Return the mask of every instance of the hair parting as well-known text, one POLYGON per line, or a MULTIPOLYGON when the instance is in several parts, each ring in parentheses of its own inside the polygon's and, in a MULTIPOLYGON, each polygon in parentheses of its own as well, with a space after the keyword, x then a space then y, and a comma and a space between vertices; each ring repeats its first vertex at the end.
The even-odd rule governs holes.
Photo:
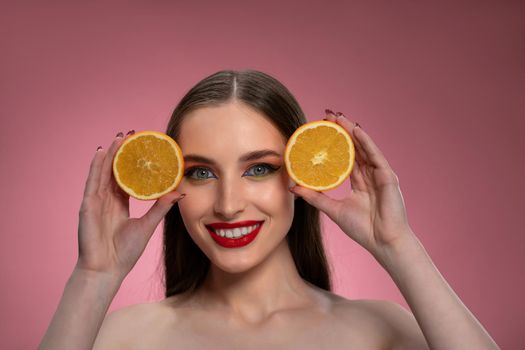
MULTIPOLYGON (((253 108, 268 117, 269 119, 281 133, 285 142, 299 126, 307 122, 304 114, 297 101, 287 88, 276 79, 265 73, 254 70, 222 70, 203 79, 188 91, 175 108, 168 123, 166 133, 177 141, 179 136, 181 124, 186 114, 198 108, 221 105, 233 100, 241 102, 253 108)), ((163 258, 165 297, 183 293, 191 293, 197 290, 204 281, 210 266, 209 259, 192 240, 184 225, 178 205, 174 205, 165 217, 163 231, 163 258)), ((320 215, 319 210, 309 204, 301 198, 296 198, 295 203, 295 210, 292 224, 286 238, 298 272, 304 280, 318 287, 328 291, 332 289, 329 266, 325 253, 321 232, 320 215)))

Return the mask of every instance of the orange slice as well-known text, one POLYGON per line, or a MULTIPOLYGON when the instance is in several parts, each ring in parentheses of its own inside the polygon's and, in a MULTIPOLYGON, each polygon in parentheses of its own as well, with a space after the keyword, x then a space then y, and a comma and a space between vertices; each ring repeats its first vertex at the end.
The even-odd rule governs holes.
POLYGON ((182 179, 184 166, 184 162, 182 152, 177 143, 170 137, 164 133, 153 131, 141 131, 128 137, 123 141, 116 154, 113 161, 113 173, 116 181, 121 188, 132 197, 142 200, 149 200, 156 199, 175 189, 182 179))
POLYGON ((305 124, 298 128, 288 140, 285 152, 285 163, 289 176, 299 185, 317 191, 325 191, 338 187, 350 175, 355 159, 355 149, 354 144, 350 136, 344 128, 335 122, 321 120, 305 124))

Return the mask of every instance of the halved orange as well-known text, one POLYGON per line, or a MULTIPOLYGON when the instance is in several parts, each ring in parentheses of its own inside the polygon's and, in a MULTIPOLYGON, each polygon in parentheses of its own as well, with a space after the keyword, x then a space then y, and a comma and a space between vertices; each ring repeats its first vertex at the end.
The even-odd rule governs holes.
POLYGON ((285 151, 285 163, 289 176, 299 185, 317 191, 325 191, 338 187, 351 173, 355 160, 355 149, 353 141, 347 131, 336 122, 320 120, 304 124, 297 129, 288 140, 285 151))
POLYGON ((182 151, 176 142, 166 134, 155 131, 141 131, 125 138, 113 159, 113 173, 116 181, 121 188, 132 197, 142 200, 149 200, 156 199, 175 189, 182 179, 184 166, 182 151))

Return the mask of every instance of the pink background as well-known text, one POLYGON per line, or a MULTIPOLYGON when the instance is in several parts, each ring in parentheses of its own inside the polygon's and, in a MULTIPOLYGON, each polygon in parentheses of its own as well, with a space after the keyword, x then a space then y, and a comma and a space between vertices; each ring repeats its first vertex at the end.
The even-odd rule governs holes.
MULTIPOLYGON (((236 2, 101 1, 79 4, 53 2, 3 1, 0 5, 0 110, 2 121, 0 130, 2 201, 0 228, 1 289, 0 300, 0 349, 35 349, 47 328, 77 257, 78 211, 90 161, 98 145, 107 147, 118 131, 164 130, 172 109, 187 90, 199 80, 218 70, 252 68, 268 72, 283 82, 293 92, 311 121, 323 117, 325 108, 341 111, 360 123, 382 149, 400 179, 411 224, 444 277, 503 349, 525 348, 522 319, 525 309, 523 209, 525 80, 525 7, 522 1, 381 1, 341 2, 266 1, 236 2)), ((325 219, 327 246, 334 270, 335 292, 350 298, 374 298, 394 300, 406 306, 396 286, 372 257, 325 219)), ((160 233, 158 229, 139 263, 125 281, 110 310, 131 304, 161 299, 163 293, 158 281, 160 233)), ((152 204, 132 201, 132 216, 141 216, 152 204)), ((328 194, 340 198, 349 187, 348 183, 328 194)))

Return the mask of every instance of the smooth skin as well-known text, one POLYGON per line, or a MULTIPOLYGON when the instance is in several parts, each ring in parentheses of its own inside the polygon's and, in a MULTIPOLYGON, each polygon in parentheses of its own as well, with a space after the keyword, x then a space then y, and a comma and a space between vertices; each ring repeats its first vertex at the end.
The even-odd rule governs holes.
MULTIPOLYGON (((116 186, 111 176, 111 162, 122 139, 117 137, 108 151, 98 151, 93 159, 80 212, 79 229, 79 258, 57 310, 39 349, 111 349, 186 349, 234 349, 238 348, 263 349, 318 349, 325 346, 334 349, 499 349, 495 343, 446 282, 434 265, 409 225, 398 179, 381 152, 367 133, 344 117, 328 114, 326 118, 339 124, 351 134, 356 146, 356 163, 350 177, 352 187, 346 199, 335 200, 322 193, 295 186, 292 192, 321 210, 337 224, 346 235, 369 251, 388 272, 406 299, 414 315, 396 304, 387 301, 349 300, 311 285, 297 286, 305 296, 299 304, 270 313, 252 323, 243 321, 235 313, 224 315, 224 309, 203 308, 202 299, 181 302, 176 298, 169 298, 157 303, 135 305, 113 312, 104 319, 107 310, 121 283, 141 255, 155 228, 179 196, 180 192, 173 192, 159 199, 141 219, 129 219, 129 197, 116 186)), ((286 250, 280 245, 276 251, 286 256, 286 250)))
POLYGON ((103 149, 97 150, 92 160, 79 213, 78 239, 79 243, 79 255, 77 263, 67 283, 56 312, 38 349, 92 349, 96 337, 105 315, 124 278, 131 270, 143 252, 156 227, 181 194, 175 191, 168 194, 158 200, 142 218, 129 218, 129 196, 119 188, 112 175, 112 161, 123 140, 123 134, 119 133, 107 151, 103 149))
POLYGON ((337 200, 330 198, 324 194, 297 186, 292 192, 300 195, 308 202, 322 211, 336 223, 347 236, 369 251, 391 276, 408 303, 431 349, 500 349, 483 327, 454 292, 437 269, 409 225, 403 198, 400 189, 399 180, 381 151, 368 134, 345 117, 328 114, 327 120, 335 121, 350 132, 356 147, 356 163, 350 177, 352 188, 345 199, 337 200))

